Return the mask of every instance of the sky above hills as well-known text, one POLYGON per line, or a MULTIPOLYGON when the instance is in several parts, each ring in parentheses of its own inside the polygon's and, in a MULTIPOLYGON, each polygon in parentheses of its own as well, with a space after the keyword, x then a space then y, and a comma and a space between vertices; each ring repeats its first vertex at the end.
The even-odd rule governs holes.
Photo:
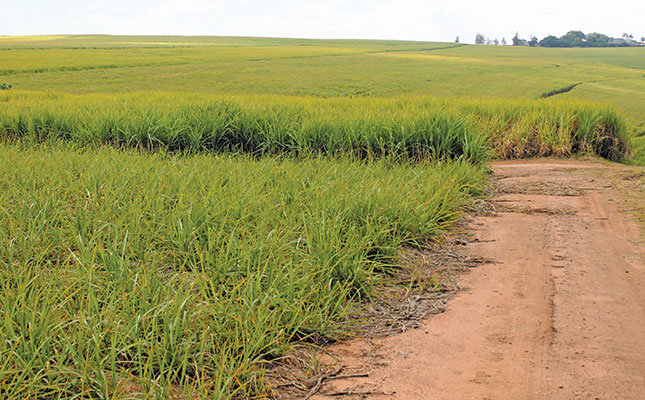
POLYGON ((458 35, 462 42, 472 43, 478 31, 492 39, 505 37, 509 41, 516 31, 524 38, 534 35, 541 38, 549 34, 559 36, 572 29, 587 32, 599 32, 618 37, 624 32, 632 34, 637 38, 645 35, 645 0, 627 0, 595 6, 589 1, 544 0, 536 2, 521 2, 506 0, 491 2, 467 0, 460 1, 436 0, 354 0, 350 1, 330 0, 277 0, 271 1, 249 0, 228 1, 220 0, 56 0, 0 0, 1 16, 0 35, 69 34, 99 33, 108 34, 132 34, 267 36, 276 37, 388 39, 443 41, 454 41, 458 35))

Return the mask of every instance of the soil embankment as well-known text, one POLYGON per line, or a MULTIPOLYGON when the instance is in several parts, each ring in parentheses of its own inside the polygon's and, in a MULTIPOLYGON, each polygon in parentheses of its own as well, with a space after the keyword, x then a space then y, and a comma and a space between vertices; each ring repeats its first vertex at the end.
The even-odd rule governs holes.
MULTIPOLYGON (((343 360, 345 375, 357 377, 329 381, 314 398, 427 399, 642 399, 645 393, 645 251, 638 226, 620 209, 624 204, 615 181, 633 179, 626 167, 593 162, 539 160, 494 163, 492 167, 497 178, 497 195, 491 200, 497 211, 494 215, 474 217, 471 224, 476 239, 467 245, 471 253, 493 261, 472 270, 461 278, 462 292, 449 304, 446 312, 426 320, 420 328, 392 337, 370 341, 356 341, 334 346, 331 351, 343 360)), ((636 199, 636 208, 643 207, 643 200, 636 199)))

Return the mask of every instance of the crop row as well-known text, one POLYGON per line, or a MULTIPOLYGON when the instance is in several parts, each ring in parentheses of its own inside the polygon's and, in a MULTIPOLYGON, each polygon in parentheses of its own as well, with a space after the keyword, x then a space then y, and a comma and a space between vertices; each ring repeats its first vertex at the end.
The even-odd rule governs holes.
POLYGON ((371 98, 326 98, 271 96, 219 96, 175 93, 100 95, 75 95, 18 91, 0 95, 0 134, 7 139, 26 139, 39 142, 63 140, 87 145, 98 144, 176 151, 242 152, 256 156, 284 154, 302 155, 309 154, 344 155, 364 159, 384 158, 411 159, 464 158, 477 163, 491 156, 502 158, 555 155, 564 156, 579 152, 589 152, 613 160, 620 160, 628 154, 624 122, 610 106, 578 101, 492 99, 441 99, 429 97, 371 98))

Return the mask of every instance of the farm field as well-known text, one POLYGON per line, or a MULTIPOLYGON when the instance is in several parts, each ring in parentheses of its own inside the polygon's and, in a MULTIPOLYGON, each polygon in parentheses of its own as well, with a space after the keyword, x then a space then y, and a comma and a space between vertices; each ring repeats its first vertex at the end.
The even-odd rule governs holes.
POLYGON ((461 45, 453 43, 200 37, 64 36, 0 37, 0 82, 12 85, 0 95, 0 338, 0 398, 93 398, 260 398, 272 392, 263 375, 271 362, 284 356, 295 342, 326 343, 352 331, 348 315, 363 306, 399 266, 402 248, 421 248, 450 232, 473 199, 482 195, 488 182, 488 160, 548 156, 563 157, 583 153, 628 163, 645 164, 645 56, 642 48, 588 49, 551 49, 461 45), (573 85, 574 89, 545 99, 541 95, 573 85))
POLYGON ((208 395, 223 399, 239 390, 249 395, 263 387, 249 387, 257 381, 262 359, 280 356, 293 338, 322 340, 343 327, 332 323, 351 310, 352 301, 367 295, 394 261, 398 247, 429 239, 447 230, 469 198, 481 189, 486 179, 483 169, 461 162, 437 166, 423 164, 400 166, 378 161, 368 165, 343 159, 255 160, 233 156, 184 156, 154 155, 106 149, 76 150, 65 145, 41 148, 2 145, 0 241, 2 329, 0 390, 5 398, 29 397, 33 394, 68 397, 76 393, 105 398, 141 391, 154 398, 168 396, 178 389, 183 395, 208 395))
POLYGON ((578 49, 528 48, 508 46, 468 46, 450 43, 345 40, 321 40, 209 37, 52 36, 48 37, 0 37, 0 81, 12 84, 15 90, 43 90, 78 94, 89 93, 129 93, 134 91, 179 92, 218 94, 314 96, 319 97, 353 96, 386 97, 405 95, 469 97, 537 98, 546 93, 577 84, 571 91, 556 96, 566 99, 582 99, 613 104, 628 124, 630 133, 635 139, 636 153, 632 162, 645 163, 645 148, 645 53, 642 48, 578 49))

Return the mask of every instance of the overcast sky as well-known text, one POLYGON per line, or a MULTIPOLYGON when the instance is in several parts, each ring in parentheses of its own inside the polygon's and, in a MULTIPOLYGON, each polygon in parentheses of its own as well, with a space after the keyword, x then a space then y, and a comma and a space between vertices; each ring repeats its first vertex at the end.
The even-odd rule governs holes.
POLYGON ((0 0, 0 35, 69 34, 97 33, 108 34, 134 34, 267 36, 272 37, 393 39, 435 41, 452 41, 459 35, 462 42, 473 42, 476 33, 480 32, 492 39, 505 37, 508 41, 517 30, 524 39, 532 35, 541 38, 549 34, 560 36, 573 28, 587 33, 595 31, 618 37, 625 31, 639 38, 645 35, 645 0, 627 0, 611 2, 552 0, 524 1, 441 0, 435 1, 425 0, 312 0, 308 1, 286 0, 263 1, 259 0, 186 0, 180 1, 156 0, 0 0))

